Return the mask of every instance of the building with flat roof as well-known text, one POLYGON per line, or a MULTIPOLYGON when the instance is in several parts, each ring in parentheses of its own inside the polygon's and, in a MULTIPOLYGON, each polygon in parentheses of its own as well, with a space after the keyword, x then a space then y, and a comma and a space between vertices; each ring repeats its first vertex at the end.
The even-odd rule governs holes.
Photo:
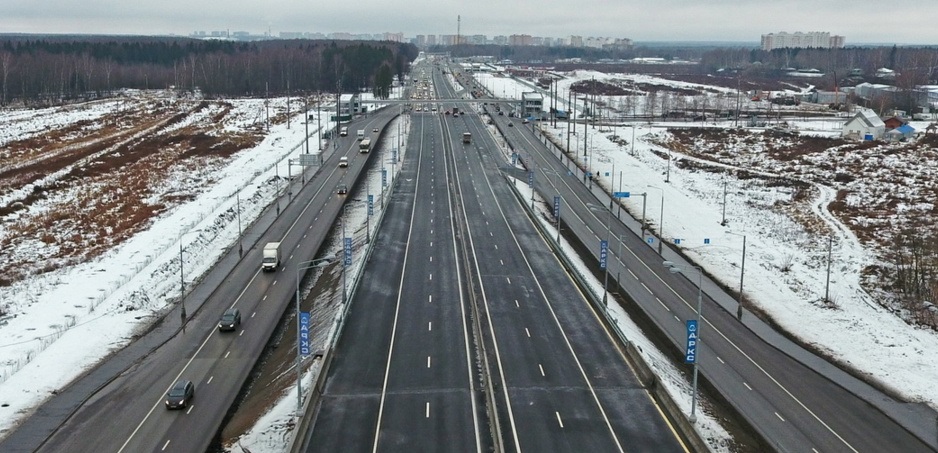
POLYGON ((531 117, 539 119, 542 117, 543 107, 543 94, 536 92, 522 92, 522 116, 526 118, 531 117))
POLYGON ((845 38, 842 36, 831 36, 829 32, 798 32, 792 33, 780 32, 778 33, 771 33, 761 36, 761 46, 763 51, 770 51, 774 49, 787 48, 844 48, 845 38))

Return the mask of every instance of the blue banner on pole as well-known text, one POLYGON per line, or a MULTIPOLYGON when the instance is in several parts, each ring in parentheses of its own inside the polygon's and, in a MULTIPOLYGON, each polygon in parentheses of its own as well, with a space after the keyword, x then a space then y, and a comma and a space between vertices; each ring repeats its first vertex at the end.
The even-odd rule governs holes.
POLYGON ((300 312, 298 338, 299 342, 298 346, 301 355, 306 356, 310 355, 311 335, 311 318, 309 312, 300 312))
POLYGON ((687 336, 687 344, 685 358, 685 363, 691 364, 696 363, 698 338, 698 327, 697 320, 686 320, 687 336))
POLYGON ((606 269, 607 263, 608 241, 602 239, 600 245, 601 246, 600 255, 600 269, 606 269))
POLYGON ((554 216, 555 218, 559 218, 560 212, 560 206, 561 200, 560 196, 555 196, 554 199, 554 216))
POLYGON ((344 238, 344 266, 350 266, 352 261, 352 242, 351 238, 344 238))

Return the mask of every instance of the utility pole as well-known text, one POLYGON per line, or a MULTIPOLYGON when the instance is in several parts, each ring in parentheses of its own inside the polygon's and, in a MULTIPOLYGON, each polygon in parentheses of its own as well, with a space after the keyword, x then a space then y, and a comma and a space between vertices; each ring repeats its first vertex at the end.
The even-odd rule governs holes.
POLYGON ((829 236, 828 254, 827 273, 826 280, 826 284, 824 300, 825 304, 830 302, 829 294, 830 280, 831 269, 832 253, 832 248, 833 236, 829 236))

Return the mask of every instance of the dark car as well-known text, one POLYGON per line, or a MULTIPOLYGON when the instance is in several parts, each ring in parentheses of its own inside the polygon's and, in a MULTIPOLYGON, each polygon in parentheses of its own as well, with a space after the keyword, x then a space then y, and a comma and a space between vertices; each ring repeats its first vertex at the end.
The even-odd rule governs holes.
POLYGON ((191 401, 194 397, 194 384, 188 380, 177 381, 167 394, 165 404, 167 409, 180 409, 188 407, 191 401))
POLYGON ((509 122, 508 125, 509 127, 513 127, 513 123, 511 122, 509 122))
POLYGON ((346 184, 339 184, 337 187, 337 193, 342 195, 347 194, 348 190, 348 188, 346 184))
POLYGON ((232 331, 236 330, 239 326, 241 322, 241 315, 239 310, 235 308, 230 308, 224 312, 220 319, 218 323, 218 327, 220 331, 232 331))

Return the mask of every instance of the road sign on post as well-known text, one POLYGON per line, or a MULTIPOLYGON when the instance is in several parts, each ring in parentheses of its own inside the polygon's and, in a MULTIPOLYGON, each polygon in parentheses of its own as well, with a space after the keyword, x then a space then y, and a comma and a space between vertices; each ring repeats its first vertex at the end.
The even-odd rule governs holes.
POLYGON ((606 269, 607 263, 608 240, 601 240, 600 247, 601 245, 600 256, 600 269, 606 269))
POLYGON ((560 212, 560 196, 554 196, 554 205, 553 214, 555 218, 559 218, 560 212))
POLYGON ((686 320, 687 338, 687 344, 685 358, 685 363, 691 364, 696 363, 698 337, 697 334, 697 320, 686 320))
POLYGON ((311 320, 310 316, 310 312, 300 312, 300 322, 298 340, 299 338, 299 348, 301 355, 306 356, 310 355, 310 346, 311 342, 310 335, 311 328, 310 324, 311 320))
POLYGON ((368 203, 368 216, 372 216, 374 212, 373 205, 374 207, 373 199, 374 201, 374 195, 369 194, 367 197, 368 203))
POLYGON ((351 238, 344 238, 344 266, 350 266, 352 261, 352 242, 351 238))
POLYGON ((528 182, 529 188, 533 188, 534 182, 534 173, 535 172, 532 171, 528 172, 528 182))
POLYGON ((382 185, 383 187, 387 187, 387 171, 386 169, 382 169, 382 185))
POLYGON ((630 198, 630 192, 613 192, 613 197, 616 198, 630 198))

